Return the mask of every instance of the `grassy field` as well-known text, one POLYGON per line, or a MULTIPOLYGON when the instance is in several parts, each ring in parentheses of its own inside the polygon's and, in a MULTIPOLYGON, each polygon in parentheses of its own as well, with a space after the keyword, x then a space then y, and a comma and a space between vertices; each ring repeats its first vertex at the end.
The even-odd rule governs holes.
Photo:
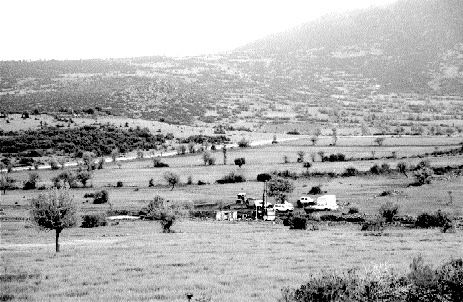
MULTIPOLYGON (((434 265, 454 257, 463 257, 463 236, 459 228, 456 233, 443 234, 437 229, 422 230, 390 227, 379 237, 359 231, 361 226, 353 224, 318 224, 319 231, 293 231, 279 224, 259 222, 225 222, 185 220, 173 226, 176 233, 164 235, 158 222, 127 222, 94 229, 75 228, 63 231, 61 238, 62 253, 54 255, 54 233, 41 232, 26 221, 12 221, 12 219, 28 217, 29 201, 40 192, 16 190, 0 196, 1 216, 2 293, 15 300, 50 301, 152 301, 186 301, 186 293, 216 301, 277 301, 282 287, 301 285, 312 273, 356 267, 366 270, 376 265, 386 265, 405 272, 412 258, 420 254, 434 265)), ((163 158, 170 168, 152 168, 151 160, 146 159, 122 162, 120 169, 116 164, 107 164, 104 169, 94 171, 91 188, 72 189, 72 193, 78 205, 78 214, 107 212, 109 204, 95 205, 83 194, 102 189, 108 189, 112 208, 138 211, 157 194, 174 201, 192 201, 196 203, 233 203, 238 192, 245 192, 254 197, 261 196, 263 185, 255 180, 258 173, 287 169, 299 173, 305 170, 300 163, 295 163, 297 151, 302 150, 309 154, 323 149, 327 154, 341 152, 357 156, 363 152, 369 157, 372 150, 388 152, 394 147, 401 157, 454 147, 462 138, 387 138, 383 147, 373 146, 373 138, 340 138, 337 146, 329 146, 331 138, 322 138, 314 148, 306 136, 300 140, 253 148, 228 150, 228 165, 222 165, 222 151, 213 153, 217 160, 216 166, 203 166, 200 154, 163 158), (211 183, 204 185, 180 185, 172 190, 166 185, 162 175, 168 170, 180 174, 183 184, 190 175, 194 182, 201 180, 211 183), (242 173, 249 181, 244 183, 220 185, 214 181, 232 171, 242 173), (235 157, 246 157, 246 164, 242 168, 232 165, 235 157), (287 154, 292 162, 283 165, 282 157, 287 154), (156 186, 149 189, 148 181, 152 177, 156 186), (119 179, 125 185, 121 188, 114 187, 119 179)), ((363 176, 343 178, 301 178, 295 181, 295 190, 288 197, 293 203, 313 186, 319 185, 330 194, 336 194, 342 213, 354 206, 367 215, 376 215, 380 206, 388 201, 399 204, 399 214, 415 215, 440 209, 455 216, 463 216, 463 178, 459 176, 436 177, 431 184, 419 187, 408 186, 414 180, 399 174, 376 176, 363 176), (393 191, 391 196, 379 197, 380 192, 393 191)), ((387 162, 394 167, 400 159, 335 163, 315 162, 310 170, 342 172, 348 165, 362 170, 368 170, 373 164, 387 162)), ((427 157, 433 166, 462 163, 463 156, 427 157)), ((62 171, 38 170, 42 184, 51 185, 50 179, 62 171)), ((28 170, 9 174, 20 183, 28 178, 28 170)), ((424 158, 408 158, 407 163, 416 164, 424 158)))
POLYGON ((462 233, 443 234, 436 230, 416 230, 390 229, 381 236, 367 236, 355 225, 328 226, 323 224, 318 231, 291 231, 281 225, 255 222, 243 223, 229 223, 194 221, 184 221, 174 227, 177 233, 163 234, 156 222, 123 222, 119 225, 88 230, 76 228, 64 232, 62 238, 62 253, 55 255, 53 251, 53 235, 26 227, 24 222, 4 223, 2 227, 2 248, 3 274, 12 274, 13 281, 2 283, 2 293, 10 293, 18 299, 26 298, 35 301, 57 300, 62 301, 144 301, 151 300, 174 301, 186 301, 185 293, 190 293, 217 301, 276 301, 282 287, 302 284, 310 274, 326 270, 337 270, 355 267, 366 270, 376 265, 386 265, 405 272, 412 258, 419 254, 432 263, 463 255, 461 248, 463 241, 462 233))

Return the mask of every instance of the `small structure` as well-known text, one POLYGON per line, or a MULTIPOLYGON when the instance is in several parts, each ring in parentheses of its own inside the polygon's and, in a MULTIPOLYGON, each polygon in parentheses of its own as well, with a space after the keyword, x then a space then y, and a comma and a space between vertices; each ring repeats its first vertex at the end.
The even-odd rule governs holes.
POLYGON ((225 211, 221 210, 216 212, 216 220, 219 221, 233 221, 238 219, 238 212, 236 211, 225 211))

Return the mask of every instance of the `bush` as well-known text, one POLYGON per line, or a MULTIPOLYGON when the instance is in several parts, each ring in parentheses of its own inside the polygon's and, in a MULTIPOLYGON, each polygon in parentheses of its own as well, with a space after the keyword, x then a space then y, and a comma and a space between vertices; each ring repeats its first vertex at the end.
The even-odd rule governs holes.
POLYGON ((243 138, 243 139, 238 142, 238 146, 242 148, 248 147, 250 146, 249 141, 248 141, 243 138))
POLYGON ((90 228, 102 226, 106 226, 107 224, 106 218, 104 215, 100 214, 88 214, 82 216, 82 222, 81 227, 84 228, 90 228))
POLYGON ((238 165, 241 169, 242 165, 245 165, 246 161, 245 163, 245 158, 241 157, 243 158, 236 158, 234 161, 235 165, 238 165))
POLYGON ((452 219, 448 214, 443 212, 439 210, 435 213, 431 214, 427 213, 423 213, 419 215, 418 216, 415 223, 415 226, 419 228, 445 227, 447 227, 452 224, 452 219))
POLYGON ((117 187, 123 187, 123 182, 121 181, 117 181, 116 186, 117 187))
POLYGON ((393 204, 392 202, 387 202, 387 203, 381 206, 379 210, 379 214, 384 218, 385 218, 386 222, 392 222, 394 218, 398 213, 399 207, 397 204, 393 204))
POLYGON ((431 181, 433 174, 433 170, 427 167, 423 167, 418 170, 414 172, 414 175, 416 180, 416 184, 419 185, 429 184, 431 181))
POLYGON ((247 182, 244 176, 243 175, 235 174, 234 172, 230 172, 230 173, 217 180, 216 182, 220 184, 233 183, 247 182))
POLYGON ((84 198, 94 198, 95 197, 95 193, 85 193, 84 196, 84 198))
POLYGON ((350 167, 346 168, 346 169, 344 173, 344 176, 355 176, 359 174, 359 171, 354 167, 350 167))
POLYGON ((103 204, 108 202, 109 200, 109 196, 107 191, 106 190, 103 190, 96 192, 94 196, 94 200, 93 203, 96 204, 103 204))
POLYGON ((257 175, 257 181, 261 182, 265 182, 271 180, 272 176, 270 174, 266 173, 262 173, 257 175))
POLYGON ((163 162, 161 162, 161 160, 157 158, 153 158, 153 166, 154 168, 158 168, 169 167, 169 165, 163 162))
POLYGON ((290 229, 301 229, 305 230, 307 227, 307 219, 303 217, 289 215, 283 222, 283 224, 290 227, 290 229))
POLYGON ((348 210, 348 214, 355 214, 359 213, 359 209, 356 207, 350 207, 348 210))
POLYGON ((320 186, 313 186, 308 193, 308 194, 315 195, 322 194, 322 191, 320 186))
POLYGON ((291 302, 316 301, 321 302, 343 301, 347 302, 354 301, 380 301, 391 302, 406 301, 410 302, 415 301, 429 302, 438 301, 463 301, 463 259, 453 259, 445 263, 436 269, 424 264, 423 258, 419 256, 413 260, 410 266, 410 273, 406 275, 399 275, 386 266, 376 266, 361 273, 358 269, 352 269, 346 272, 336 273, 324 273, 320 275, 313 275, 309 278, 308 282, 297 289, 286 288, 282 290, 282 297, 280 301, 291 302))

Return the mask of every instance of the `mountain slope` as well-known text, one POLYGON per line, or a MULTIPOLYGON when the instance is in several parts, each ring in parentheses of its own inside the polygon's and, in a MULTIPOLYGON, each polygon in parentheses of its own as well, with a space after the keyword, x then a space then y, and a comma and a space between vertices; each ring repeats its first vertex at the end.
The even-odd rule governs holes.
POLYGON ((326 17, 314 22, 308 23, 292 30, 275 35, 243 47, 238 51, 253 52, 263 56, 292 56, 291 60, 296 64, 310 58, 314 66, 321 64, 331 69, 342 70, 349 73, 360 73, 365 77, 376 79, 383 91, 456 93, 462 93, 463 21, 463 2, 456 0, 404 0, 385 8, 377 8, 354 12, 343 16, 326 17), (449 76, 448 69, 453 70, 453 76, 449 76))

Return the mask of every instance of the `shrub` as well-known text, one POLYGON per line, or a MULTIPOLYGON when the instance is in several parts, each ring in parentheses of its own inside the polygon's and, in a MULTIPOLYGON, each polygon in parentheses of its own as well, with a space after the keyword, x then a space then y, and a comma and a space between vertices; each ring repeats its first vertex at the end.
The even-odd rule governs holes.
POLYGON ((414 175, 416 180, 416 184, 419 185, 429 184, 431 181, 433 174, 433 170, 427 167, 423 167, 418 170, 414 172, 414 175))
POLYGON ((322 194, 322 191, 320 186, 313 186, 308 193, 308 194, 315 195, 322 194))
POLYGON ((82 222, 81 227, 84 228, 90 228, 102 226, 106 226, 107 224, 106 218, 105 215, 101 214, 87 214, 82 216, 82 222))
POLYGON ((355 176, 359 174, 359 171, 354 167, 350 167, 346 168, 346 169, 344 173, 344 176, 355 176))
POLYGON ((250 145, 249 141, 248 141, 243 138, 244 139, 242 139, 238 142, 238 146, 242 148, 249 147, 250 145))
POLYGON ((107 191, 106 190, 103 190, 96 192, 94 196, 94 200, 93 203, 96 204, 103 204, 108 202, 109 200, 109 196, 107 191))
POLYGON ((387 203, 381 206, 379 210, 379 214, 384 218, 385 218, 386 222, 392 222, 394 218, 398 213, 399 207, 397 204, 393 204, 392 202, 387 202, 387 203))
POLYGON ((26 182, 25 180, 23 188, 25 190, 29 190, 37 188, 36 187, 36 185, 39 179, 39 175, 36 173, 34 172, 29 174, 29 178, 26 182))
POLYGON ((230 172, 230 173, 217 180, 216 182, 220 184, 233 183, 247 182, 244 176, 243 175, 235 174, 234 172, 230 172))
POLYGON ((173 203, 159 196, 155 196, 155 198, 149 202, 147 206, 142 209, 139 214, 145 219, 152 220, 159 220, 163 229, 163 232, 167 233, 171 232, 171 227, 177 219, 188 214, 191 209, 191 204, 173 203))
POLYGON ((84 196, 84 198, 94 198, 95 194, 96 193, 85 193, 84 196))
POLYGON ((163 162, 158 158, 153 158, 153 166, 154 168, 158 168, 169 167, 169 165, 163 162))
POLYGON ((452 224, 452 219, 448 214, 443 212, 439 210, 435 213, 431 214, 427 213, 423 213, 419 215, 418 216, 415 223, 415 226, 421 228, 443 227, 447 227, 447 226, 452 224))
POLYGON ((241 168, 246 162, 245 163, 245 158, 243 157, 241 158, 236 158, 234 161, 235 165, 237 165, 241 168))
POLYGON ((290 135, 300 135, 300 132, 295 129, 294 130, 288 131, 287 134, 290 135))
POLYGON ((370 171, 372 174, 376 174, 377 175, 381 174, 381 168, 378 164, 374 164, 370 169, 370 171))
POLYGON ((350 207, 348 210, 348 214, 354 214, 359 213, 359 209, 356 207, 350 207))
POLYGON ((121 181, 117 181, 116 186, 117 187, 123 187, 123 182, 121 181))
POLYGON ((261 182, 265 182, 271 180, 272 176, 270 174, 266 173, 262 173, 257 175, 257 181, 261 182))
POLYGON ((283 224, 290 227, 290 229, 301 229, 305 230, 307 227, 307 219, 303 217, 289 215, 283 222, 283 224))

